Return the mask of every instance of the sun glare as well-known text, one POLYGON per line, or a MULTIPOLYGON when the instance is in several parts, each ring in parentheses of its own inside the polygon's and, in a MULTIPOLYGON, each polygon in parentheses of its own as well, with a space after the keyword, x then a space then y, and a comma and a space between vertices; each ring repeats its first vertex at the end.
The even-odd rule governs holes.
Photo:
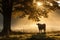
POLYGON ((42 6, 44 4, 41 2, 37 2, 37 6, 42 6))

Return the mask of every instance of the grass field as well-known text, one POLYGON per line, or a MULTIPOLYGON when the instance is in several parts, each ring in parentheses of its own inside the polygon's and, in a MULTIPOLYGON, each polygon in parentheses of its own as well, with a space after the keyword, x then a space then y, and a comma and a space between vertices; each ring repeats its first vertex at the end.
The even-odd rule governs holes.
POLYGON ((32 34, 28 34, 24 33, 26 34, 21 34, 17 35, 19 34, 13 35, 9 35, 9 37, 0 37, 0 40, 60 40, 60 35, 58 34, 54 34, 54 35, 50 33, 51 34, 38 34, 40 33, 32 34))

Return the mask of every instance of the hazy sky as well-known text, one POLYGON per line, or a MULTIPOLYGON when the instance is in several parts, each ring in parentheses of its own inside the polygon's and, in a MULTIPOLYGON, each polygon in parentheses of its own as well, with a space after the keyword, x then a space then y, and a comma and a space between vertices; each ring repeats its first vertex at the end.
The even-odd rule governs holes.
POLYGON ((45 23, 46 25, 46 31, 60 31, 60 10, 55 10, 57 11, 53 11, 48 14, 49 15, 48 18, 41 18, 41 21, 39 22, 33 22, 32 20, 28 20, 27 18, 28 16, 25 17, 21 19, 17 18, 13 20, 12 21, 12 30, 16 30, 17 31, 18 29, 18 31, 31 32, 38 32, 38 26, 35 24, 40 23, 45 23), (16 22, 16 23, 15 24, 15 22, 16 22), (15 29, 13 29, 13 28, 14 28, 15 29))
MULTIPOLYGON (((12 19, 12 23, 11 28, 13 31, 17 31, 28 32, 39 32, 38 27, 36 24, 39 23, 45 23, 46 25, 46 31, 60 31, 60 10, 56 10, 55 12, 50 12, 48 18, 41 18, 41 21, 39 22, 35 22, 31 20, 28 20, 27 18, 28 16, 25 17, 21 19, 19 18, 12 19)), ((3 17, 0 13, 0 31, 3 27, 3 17)))

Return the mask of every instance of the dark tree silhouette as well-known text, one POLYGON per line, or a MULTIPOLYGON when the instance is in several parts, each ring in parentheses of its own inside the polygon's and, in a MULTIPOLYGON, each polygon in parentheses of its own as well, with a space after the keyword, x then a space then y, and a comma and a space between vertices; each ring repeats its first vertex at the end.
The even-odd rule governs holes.
POLYGON ((3 34, 1 35, 8 35, 11 30, 10 27, 11 29, 11 16, 12 12, 11 14, 12 10, 12 4, 13 0, 2 0, 2 10, 3 10, 2 14, 4 19, 3 20, 3 29, 1 33, 3 34))
MULTIPOLYGON (((31 19, 35 21, 39 21, 39 17, 43 16, 44 17, 48 17, 47 13, 49 12, 47 10, 43 8, 43 10, 39 9, 41 8, 36 9, 36 6, 38 5, 34 5, 33 0, 25 0, 18 2, 13 2, 16 3, 13 7, 14 8, 13 12, 18 11, 20 11, 25 12, 23 14, 19 16, 20 18, 24 16, 25 18, 25 15, 29 15, 28 19, 31 19), (19 5, 20 3, 20 7, 19 5)), ((13 14, 15 14, 14 12, 13 14)), ((18 13, 17 14, 18 16, 18 13)))
MULTIPOLYGON (((49 1, 49 5, 46 1, 46 3, 43 2, 43 7, 45 8, 40 7, 42 8, 38 8, 35 6, 39 6, 35 3, 33 3, 33 0, 29 0, 17 1, 18 0, 14 1, 14 5, 13 8, 14 8, 13 12, 20 11, 25 12, 23 14, 19 16, 21 18, 26 16, 24 15, 29 15, 28 19, 32 19, 36 21, 37 21, 41 20, 39 18, 42 16, 46 18, 48 17, 48 13, 52 10, 52 11, 56 9, 58 7, 58 3, 57 3, 54 1, 50 2, 49 0, 48 3, 49 1), (50 5, 51 2, 52 4, 53 6, 50 5), (48 5, 47 6, 47 4, 48 4, 48 5)), ((40 2, 44 0, 42 0, 38 2, 40 2)), ((15 14, 14 12, 13 15, 15 14)), ((17 15, 19 14, 18 12, 17 15)), ((37 1, 39 0, 35 0, 37 1)))

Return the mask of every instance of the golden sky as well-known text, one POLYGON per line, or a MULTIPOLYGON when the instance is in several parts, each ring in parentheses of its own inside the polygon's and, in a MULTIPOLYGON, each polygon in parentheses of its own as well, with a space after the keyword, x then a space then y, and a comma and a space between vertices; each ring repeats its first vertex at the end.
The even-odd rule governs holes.
MULTIPOLYGON (((25 17, 21 19, 20 18, 16 18, 13 20, 12 21, 11 29, 14 31, 18 31, 27 32, 39 32, 38 27, 36 24, 39 23, 45 23, 46 25, 46 31, 60 31, 60 10, 56 10, 56 11, 53 12, 53 11, 49 13, 49 14, 48 18, 41 18, 41 21, 39 22, 35 22, 31 20, 28 20, 27 18, 28 16, 25 17)), ((2 30, 3 26, 3 17, 0 13, 0 30, 2 30)))
POLYGON ((48 18, 41 18, 41 21, 40 22, 34 22, 34 21, 30 20, 27 19, 28 16, 25 17, 21 19, 17 18, 16 19, 12 20, 12 26, 11 28, 13 31, 22 31, 22 32, 39 32, 39 30, 38 30, 38 26, 36 25, 37 23, 45 23, 46 24, 46 31, 60 31, 60 10, 56 10, 56 11, 49 12, 48 16, 49 15, 48 18), (16 21, 17 20, 17 21, 16 21), (16 23, 15 23, 16 22, 16 23))

